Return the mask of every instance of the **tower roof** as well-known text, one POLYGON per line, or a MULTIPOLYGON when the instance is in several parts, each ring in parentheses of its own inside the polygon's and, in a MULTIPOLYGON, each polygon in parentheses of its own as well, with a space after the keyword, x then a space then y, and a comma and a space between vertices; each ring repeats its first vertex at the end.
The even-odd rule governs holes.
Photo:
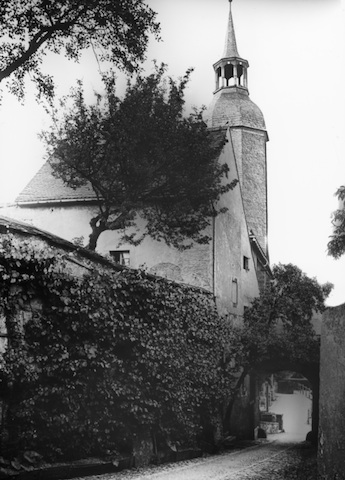
POLYGON ((231 7, 232 0, 229 0, 229 11, 228 24, 226 34, 225 43, 224 47, 223 58, 236 57, 240 57, 238 52, 237 47, 235 32, 232 16, 232 12, 231 7))
POLYGON ((239 126, 266 131, 265 121, 262 113, 260 109, 249 97, 244 91, 234 87, 232 88, 224 88, 217 91, 214 95, 213 100, 205 113, 205 120, 209 128, 222 127, 239 127, 239 126))
POLYGON ((249 99, 248 82, 248 69, 249 65, 248 61, 240 57, 238 52, 233 19, 232 14, 232 0, 229 0, 229 13, 223 57, 213 65, 215 73, 215 88, 213 100, 206 113, 205 118, 209 127, 213 128, 226 126, 231 127, 237 127, 241 126, 266 131, 264 118, 260 109, 249 99))

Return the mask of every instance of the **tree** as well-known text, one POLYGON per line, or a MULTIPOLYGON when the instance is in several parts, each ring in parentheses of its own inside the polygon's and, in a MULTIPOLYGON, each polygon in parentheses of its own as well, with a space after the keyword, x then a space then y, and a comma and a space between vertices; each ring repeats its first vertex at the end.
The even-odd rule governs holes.
POLYGON ((118 230, 122 232, 122 240, 137 245, 148 235, 154 239, 182 249, 189 248, 195 242, 203 244, 211 240, 204 229, 210 225, 211 218, 224 210, 215 208, 220 196, 236 185, 236 181, 230 182, 226 180, 228 169, 226 164, 220 165, 216 159, 224 143, 224 135, 221 142, 215 142, 202 119, 202 110, 196 110, 184 117, 184 93, 192 70, 188 70, 183 78, 177 81, 164 77, 166 65, 156 66, 154 73, 146 77, 139 75, 134 83, 128 82, 125 96, 121 101, 115 92, 115 77, 111 74, 104 76, 106 91, 105 96, 97 95, 95 104, 88 106, 85 101, 81 82, 62 103, 63 116, 54 121, 51 129, 43 134, 48 148, 48 153, 55 175, 74 188, 87 184, 91 185, 97 199, 98 212, 90 221, 91 231, 88 248, 95 249, 99 235, 106 230, 118 230), (128 233, 128 229, 138 224, 137 212, 145 223, 140 232, 128 233))
POLYGON ((38 88, 38 96, 44 95, 53 96, 54 87, 52 77, 41 70, 43 58, 49 51, 58 54, 62 53, 70 60, 78 61, 83 50, 92 47, 100 60, 108 61, 131 72, 135 70, 144 57, 150 31, 158 38, 159 26, 155 20, 155 13, 141 0, 28 0, 24 1, 10 0, 1 0, 0 5, 0 83, 8 78, 8 89, 21 99, 24 95, 24 81, 28 73, 38 88))
MULTIPOLYGON (((243 353, 242 365, 243 370, 237 384, 237 389, 239 389, 246 375, 253 369, 262 363, 270 363, 274 365, 281 361, 287 361, 300 365, 310 365, 319 363, 320 347, 319 340, 313 328, 312 319, 314 314, 325 310, 325 301, 334 286, 330 282, 320 286, 316 279, 309 277, 296 266, 291 264, 273 266, 273 279, 262 293, 252 303, 251 307, 244 312, 244 324, 241 334, 243 353)), ((229 405, 225 419, 226 425, 229 420, 233 403, 233 399, 229 405)))
POLYGON ((291 264, 283 265, 279 264, 273 268, 273 280, 262 294, 253 301, 251 308, 245 312, 243 338, 247 352, 247 363, 249 367, 261 361, 282 358, 288 358, 297 362, 310 361, 315 360, 315 354, 318 358, 319 343, 312 324, 313 314, 323 312, 325 308, 325 301, 334 286, 329 283, 320 285, 315 278, 310 278, 297 267, 291 264))
POLYGON ((328 253, 332 256, 337 259, 345 253, 345 206, 344 202, 345 198, 345 186, 341 186, 336 193, 340 204, 338 209, 333 213, 333 217, 332 221, 333 225, 333 233, 330 240, 328 244, 328 253))

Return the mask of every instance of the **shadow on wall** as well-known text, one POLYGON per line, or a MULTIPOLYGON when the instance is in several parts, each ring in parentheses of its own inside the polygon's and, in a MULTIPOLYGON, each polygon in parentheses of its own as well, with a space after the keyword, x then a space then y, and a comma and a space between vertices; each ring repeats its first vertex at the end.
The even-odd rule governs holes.
POLYGON ((179 282, 183 282, 183 278, 181 273, 181 269, 177 265, 170 263, 160 263, 149 269, 149 273, 166 278, 173 281, 179 282))
POLYGON ((184 283, 198 287, 207 289, 207 285, 203 281, 197 274, 192 272, 188 272, 188 276, 184 274, 179 266, 175 264, 166 262, 166 263, 162 262, 154 266, 149 269, 149 273, 158 276, 180 283, 184 283))

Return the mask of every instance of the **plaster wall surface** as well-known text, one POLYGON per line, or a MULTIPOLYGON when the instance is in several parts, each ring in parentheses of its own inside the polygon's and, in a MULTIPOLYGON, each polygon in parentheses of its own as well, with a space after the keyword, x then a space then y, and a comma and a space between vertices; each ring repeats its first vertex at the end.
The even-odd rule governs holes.
MULTIPOLYGON (((215 291, 218 307, 221 313, 229 312, 236 315, 242 315, 245 306, 249 306, 251 301, 260 294, 249 238, 242 197, 242 189, 240 181, 234 189, 223 195, 220 201, 220 205, 228 208, 227 212, 218 216, 215 221, 215 291), (248 259, 248 269, 244 268, 244 256, 248 259)), ((220 158, 220 163, 227 162, 229 166, 229 181, 235 178, 239 179, 232 141, 230 135, 220 158)))
POLYGON ((345 304, 340 306, 328 309, 323 315, 321 338, 320 392, 319 442, 318 457, 319 478, 325 480, 329 480, 337 478, 341 479, 345 478, 345 364, 345 304))
MULTIPOLYGON (((103 255, 115 250, 129 251, 130 263, 130 267, 135 268, 144 267, 151 273, 172 280, 204 288, 210 291, 213 291, 213 271, 212 248, 212 240, 209 244, 203 245, 195 245, 190 249, 184 251, 180 251, 175 248, 167 246, 164 242, 159 242, 147 237, 144 240, 140 245, 136 246, 120 242, 120 235, 113 231, 107 231, 102 233, 99 239, 97 250, 103 255)), ((212 237, 212 227, 210 226, 207 232, 212 237)), ((140 219, 137 224, 140 231, 140 219)))
POLYGON ((65 239, 71 241, 75 238, 80 237, 84 237, 86 245, 91 230, 89 224, 90 219, 96 210, 94 206, 83 204, 75 204, 71 205, 65 204, 58 206, 49 205, 45 204, 40 206, 31 207, 27 206, 20 207, 15 205, 6 207, 0 209, 0 214, 29 224, 65 239))
MULTIPOLYGON (((97 247, 97 252, 103 255, 107 255, 112 251, 129 251, 129 266, 133 268, 144 267, 151 273, 176 281, 204 288, 211 292, 213 288, 213 265, 212 242, 206 245, 197 245, 185 251, 180 251, 175 248, 167 246, 164 242, 160 242, 147 238, 138 246, 121 243, 119 234, 114 231, 107 231, 100 235, 97 247)), ((23 207, 14 206, 1 209, 2 214, 14 219, 22 221, 70 241, 76 238, 83 237, 86 245, 91 230, 89 223, 91 218, 97 211, 95 206, 74 204, 74 205, 53 206, 23 207)), ((139 218, 137 225, 139 232, 142 227, 142 223, 139 218)), ((212 237, 212 226, 210 226, 207 232, 212 237)))

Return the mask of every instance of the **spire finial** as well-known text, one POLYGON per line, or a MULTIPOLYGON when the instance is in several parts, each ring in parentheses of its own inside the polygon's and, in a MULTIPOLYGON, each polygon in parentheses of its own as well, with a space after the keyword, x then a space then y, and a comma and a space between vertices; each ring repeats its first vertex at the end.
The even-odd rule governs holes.
POLYGON ((228 26, 226 36, 224 51, 223 58, 232 57, 239 57, 239 54, 238 54, 236 41, 233 21, 232 17, 231 6, 232 0, 229 0, 229 13, 228 26))

